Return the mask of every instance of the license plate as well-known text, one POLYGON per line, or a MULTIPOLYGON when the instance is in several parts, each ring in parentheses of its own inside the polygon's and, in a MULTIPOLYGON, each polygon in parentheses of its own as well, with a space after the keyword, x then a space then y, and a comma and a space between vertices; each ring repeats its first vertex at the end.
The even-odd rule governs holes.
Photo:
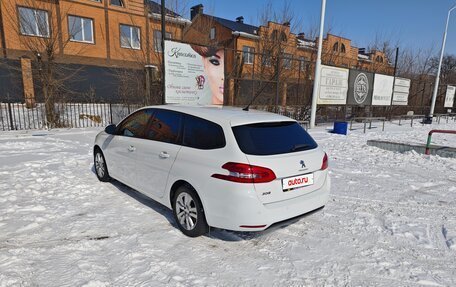
POLYGON ((310 174, 305 174, 293 177, 282 179, 282 183, 283 191, 288 191, 297 188, 312 185, 314 182, 314 177, 313 173, 308 173, 310 174))

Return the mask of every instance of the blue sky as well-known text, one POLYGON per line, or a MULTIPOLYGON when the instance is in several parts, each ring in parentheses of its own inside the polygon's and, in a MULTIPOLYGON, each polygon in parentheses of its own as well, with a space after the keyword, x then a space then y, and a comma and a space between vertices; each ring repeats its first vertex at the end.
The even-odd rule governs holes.
MULTIPOLYGON (((330 27, 332 33, 351 39, 354 46, 365 47, 374 41, 377 34, 380 39, 387 39, 403 48, 420 49, 434 49, 436 55, 440 50, 446 18, 449 8, 456 4, 456 0, 379 0, 375 1, 369 0, 327 0, 326 19, 325 23, 326 28, 330 27)), ((240 15, 244 16, 246 23, 257 25, 259 12, 266 4, 268 0, 188 0, 188 7, 202 3, 206 13, 233 20, 240 15)), ((301 19, 301 31, 306 32, 311 27, 318 26, 320 14, 321 0, 289 0, 296 17, 301 19)), ((454 10, 450 19, 445 52, 456 55, 456 10, 454 10)), ((273 5, 278 11, 283 5, 283 0, 271 0, 273 5)), ((183 15, 189 18, 189 12, 183 15)))

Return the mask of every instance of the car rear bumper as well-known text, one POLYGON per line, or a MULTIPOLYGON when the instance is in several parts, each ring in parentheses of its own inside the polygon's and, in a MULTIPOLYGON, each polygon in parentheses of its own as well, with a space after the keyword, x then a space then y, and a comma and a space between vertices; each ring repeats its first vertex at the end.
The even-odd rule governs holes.
MULTIPOLYGON (((325 205, 329 199, 330 183, 330 179, 327 174, 325 181, 321 188, 312 192, 290 199, 272 203, 265 204, 261 203, 252 187, 236 188, 231 190, 223 189, 224 196, 216 198, 206 197, 205 209, 207 222, 210 226, 225 229, 239 231, 261 231, 266 229, 273 224, 282 221, 313 211, 325 205)), ((231 184, 225 183, 226 187, 231 184)), ((223 180, 220 184, 224 185, 223 180)))

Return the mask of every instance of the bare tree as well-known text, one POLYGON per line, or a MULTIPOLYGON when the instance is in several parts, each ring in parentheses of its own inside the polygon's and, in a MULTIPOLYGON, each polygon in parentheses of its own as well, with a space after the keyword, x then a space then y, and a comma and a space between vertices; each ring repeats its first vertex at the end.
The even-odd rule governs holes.
POLYGON ((401 50, 398 57, 398 75, 401 76, 416 80, 423 80, 428 78, 433 69, 433 65, 434 49, 432 48, 424 50, 420 49, 413 50, 413 49, 406 48, 401 50))
MULTIPOLYGON (((59 116, 55 106, 58 97, 73 92, 65 85, 71 80, 76 78, 81 68, 74 68, 60 64, 59 61, 60 56, 74 35, 81 32, 82 28, 70 27, 70 35, 66 38, 60 30, 59 21, 64 21, 68 16, 71 6, 64 11, 61 10, 58 1, 23 0, 24 7, 20 6, 16 6, 15 1, 8 1, 5 5, 4 15, 7 27, 13 31, 17 36, 18 42, 16 43, 24 52, 36 65, 33 71, 33 78, 38 80, 38 86, 41 88, 45 104, 47 125, 50 127, 56 126, 59 121, 59 116)), ((82 52, 82 47, 74 52, 78 53, 82 52)))
POLYGON ((372 42, 368 45, 368 49, 369 51, 373 51, 375 50, 383 52, 386 57, 386 63, 394 61, 395 58, 396 48, 402 46, 399 44, 401 44, 399 40, 393 40, 393 36, 388 34, 380 33, 382 32, 377 32, 372 42))
MULTIPOLYGON (((409 106, 414 106, 416 107, 421 106, 421 112, 424 113, 425 106, 430 98, 431 88, 433 84, 432 67, 432 59, 434 55, 434 48, 424 49, 401 48, 398 57, 397 72, 397 76, 407 78, 412 81, 409 92, 409 98, 408 100, 409 106)), ((399 111, 403 108, 400 106, 391 106, 391 112, 399 111)))
MULTIPOLYGON (((252 80, 257 83, 253 85, 254 88, 253 99, 259 98, 266 90, 276 85, 275 98, 263 98, 260 102, 276 105, 280 102, 279 95, 282 97, 286 92, 286 83, 293 77, 296 70, 293 64, 299 61, 293 56, 297 45, 296 41, 291 32, 300 29, 302 21, 296 17, 289 1, 284 1, 280 10, 273 8, 272 1, 268 1, 258 15, 258 21, 261 25, 259 30, 255 54, 243 53, 243 63, 246 57, 253 57, 253 66, 250 72, 252 76, 252 80)), ((244 70, 247 72, 247 66, 244 70)))
MULTIPOLYGON (((132 31, 129 32, 135 35, 126 35, 121 30, 119 41, 122 47, 117 47, 118 51, 126 61, 126 67, 113 69, 112 71, 119 82, 119 95, 122 102, 127 103, 135 102, 140 103, 145 105, 161 103, 162 95, 162 75, 163 67, 161 35, 161 26, 158 30, 150 30, 148 35, 144 33, 140 36, 132 31), (146 41, 140 41, 143 37, 146 41)), ((180 40, 183 28, 183 19, 180 15, 188 5, 187 1, 181 0, 167 1, 168 6, 165 11, 166 27, 166 32, 165 39, 170 40, 175 39, 180 40)), ((130 16, 130 23, 132 27, 140 27, 143 20, 150 28, 152 22, 160 23, 161 19, 161 11, 153 10, 146 0, 145 5, 145 15, 140 24, 139 17, 130 16)))
MULTIPOLYGON (((440 75, 440 83, 444 85, 449 84, 456 84, 456 56, 447 54, 443 56, 440 75)), ((430 61, 431 71, 432 69, 433 74, 436 74, 439 62, 439 58, 436 56, 430 59, 430 61)))

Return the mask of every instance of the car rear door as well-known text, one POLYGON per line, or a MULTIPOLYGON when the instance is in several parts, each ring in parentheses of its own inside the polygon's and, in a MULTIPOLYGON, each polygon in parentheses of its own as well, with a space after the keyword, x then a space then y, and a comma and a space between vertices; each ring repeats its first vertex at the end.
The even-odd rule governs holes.
POLYGON ((322 187, 326 179, 326 175, 327 171, 322 170, 322 165, 325 154, 317 145, 310 135, 295 122, 287 121, 280 122, 256 123, 232 127, 237 142, 240 148, 246 155, 250 165, 263 167, 271 169, 276 174, 276 179, 270 182, 254 184, 257 194, 263 203, 270 203, 290 199, 316 190, 322 187))
POLYGON ((154 115, 145 132, 145 139, 136 145, 136 153, 138 160, 136 169, 138 179, 137 184, 140 191, 152 197, 162 197, 164 193, 169 173, 176 159, 176 157, 181 147, 181 137, 182 114, 174 111, 163 109, 154 109, 154 115))

